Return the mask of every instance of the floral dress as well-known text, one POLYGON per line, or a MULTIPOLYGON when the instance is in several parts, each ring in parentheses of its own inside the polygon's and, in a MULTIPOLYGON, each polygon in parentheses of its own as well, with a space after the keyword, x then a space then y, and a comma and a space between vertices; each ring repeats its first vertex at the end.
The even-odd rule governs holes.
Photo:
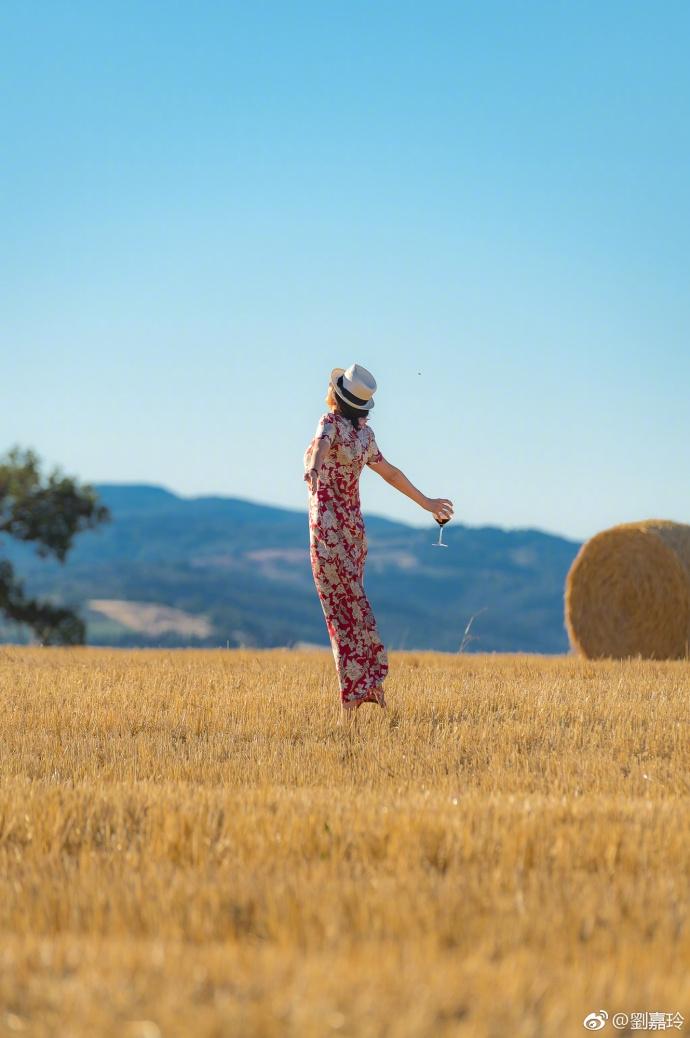
POLYGON ((387 654, 378 633, 374 616, 363 587, 363 573, 367 550, 367 541, 360 507, 359 478, 364 465, 384 460, 369 426, 355 430, 350 420, 334 413, 326 413, 319 420, 315 435, 304 455, 305 471, 309 468, 320 438, 325 437, 331 445, 321 469, 316 493, 310 493, 309 506, 310 557, 315 584, 322 605, 338 675, 341 702, 346 707, 357 707, 364 702, 377 700, 374 690, 383 683, 388 671, 387 654))

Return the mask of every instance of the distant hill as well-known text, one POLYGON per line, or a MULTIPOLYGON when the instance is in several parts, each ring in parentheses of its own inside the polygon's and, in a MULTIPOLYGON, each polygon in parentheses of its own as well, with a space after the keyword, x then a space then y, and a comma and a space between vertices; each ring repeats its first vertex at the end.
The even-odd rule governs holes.
MULTIPOLYGON (((94 487, 112 512, 114 521, 100 529, 79 535, 65 565, 38 558, 32 548, 1 539, 0 552, 11 560, 29 593, 45 595, 78 609, 87 622, 89 643, 118 646, 271 646, 310 643, 328 646, 325 624, 309 567, 307 514, 225 497, 181 497, 160 486, 99 484, 94 487)), ((532 529, 506 530, 494 527, 470 527, 454 521, 443 531, 450 548, 439 552, 430 547, 436 533, 433 521, 426 530, 365 514, 369 551, 364 580, 384 638, 389 647, 457 651, 473 615, 465 651, 516 651, 557 653, 569 650, 563 619, 563 582, 580 543, 532 529)), ((1 641, 29 640, 27 631, 6 623, 0 630, 1 641)))

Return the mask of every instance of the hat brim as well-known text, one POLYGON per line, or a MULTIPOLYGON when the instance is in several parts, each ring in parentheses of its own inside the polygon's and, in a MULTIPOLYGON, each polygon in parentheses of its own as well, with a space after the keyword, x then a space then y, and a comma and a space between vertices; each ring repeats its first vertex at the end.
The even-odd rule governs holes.
POLYGON ((343 375, 346 369, 340 368, 334 368, 331 373, 331 385, 335 393, 344 403, 353 408, 364 412, 369 411, 374 407, 374 400, 370 399, 365 405, 357 405, 353 404, 345 398, 339 390, 336 380, 342 375, 343 375))

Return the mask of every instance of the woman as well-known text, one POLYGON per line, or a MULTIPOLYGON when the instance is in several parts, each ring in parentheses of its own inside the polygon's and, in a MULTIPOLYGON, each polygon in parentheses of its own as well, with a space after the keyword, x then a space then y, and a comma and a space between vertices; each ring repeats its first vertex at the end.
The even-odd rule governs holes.
POLYGON ((388 671, 387 654, 378 633, 374 616, 363 587, 363 575, 367 544, 359 497, 359 476, 365 464, 379 474, 384 480, 428 511, 449 520, 453 513, 453 503, 447 499, 428 498, 412 485, 402 471, 386 461, 377 446, 373 431, 366 424, 369 411, 373 408, 376 383, 371 373, 354 363, 349 369, 335 368, 332 372, 326 400, 329 411, 320 418, 315 435, 304 455, 305 478, 309 488, 310 557, 313 575, 325 617, 339 679, 342 716, 351 719, 361 703, 374 702, 385 708, 383 683, 388 671))

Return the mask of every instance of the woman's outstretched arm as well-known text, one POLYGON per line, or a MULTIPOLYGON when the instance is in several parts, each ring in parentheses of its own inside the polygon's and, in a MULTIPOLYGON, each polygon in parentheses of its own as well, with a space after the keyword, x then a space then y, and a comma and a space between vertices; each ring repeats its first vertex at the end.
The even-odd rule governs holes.
POLYGON ((428 497, 412 484, 402 470, 394 466, 384 459, 378 462, 369 462, 369 467, 378 474, 388 483, 400 492, 414 501, 422 508, 442 518, 450 519, 453 514, 453 503, 449 499, 428 497))

